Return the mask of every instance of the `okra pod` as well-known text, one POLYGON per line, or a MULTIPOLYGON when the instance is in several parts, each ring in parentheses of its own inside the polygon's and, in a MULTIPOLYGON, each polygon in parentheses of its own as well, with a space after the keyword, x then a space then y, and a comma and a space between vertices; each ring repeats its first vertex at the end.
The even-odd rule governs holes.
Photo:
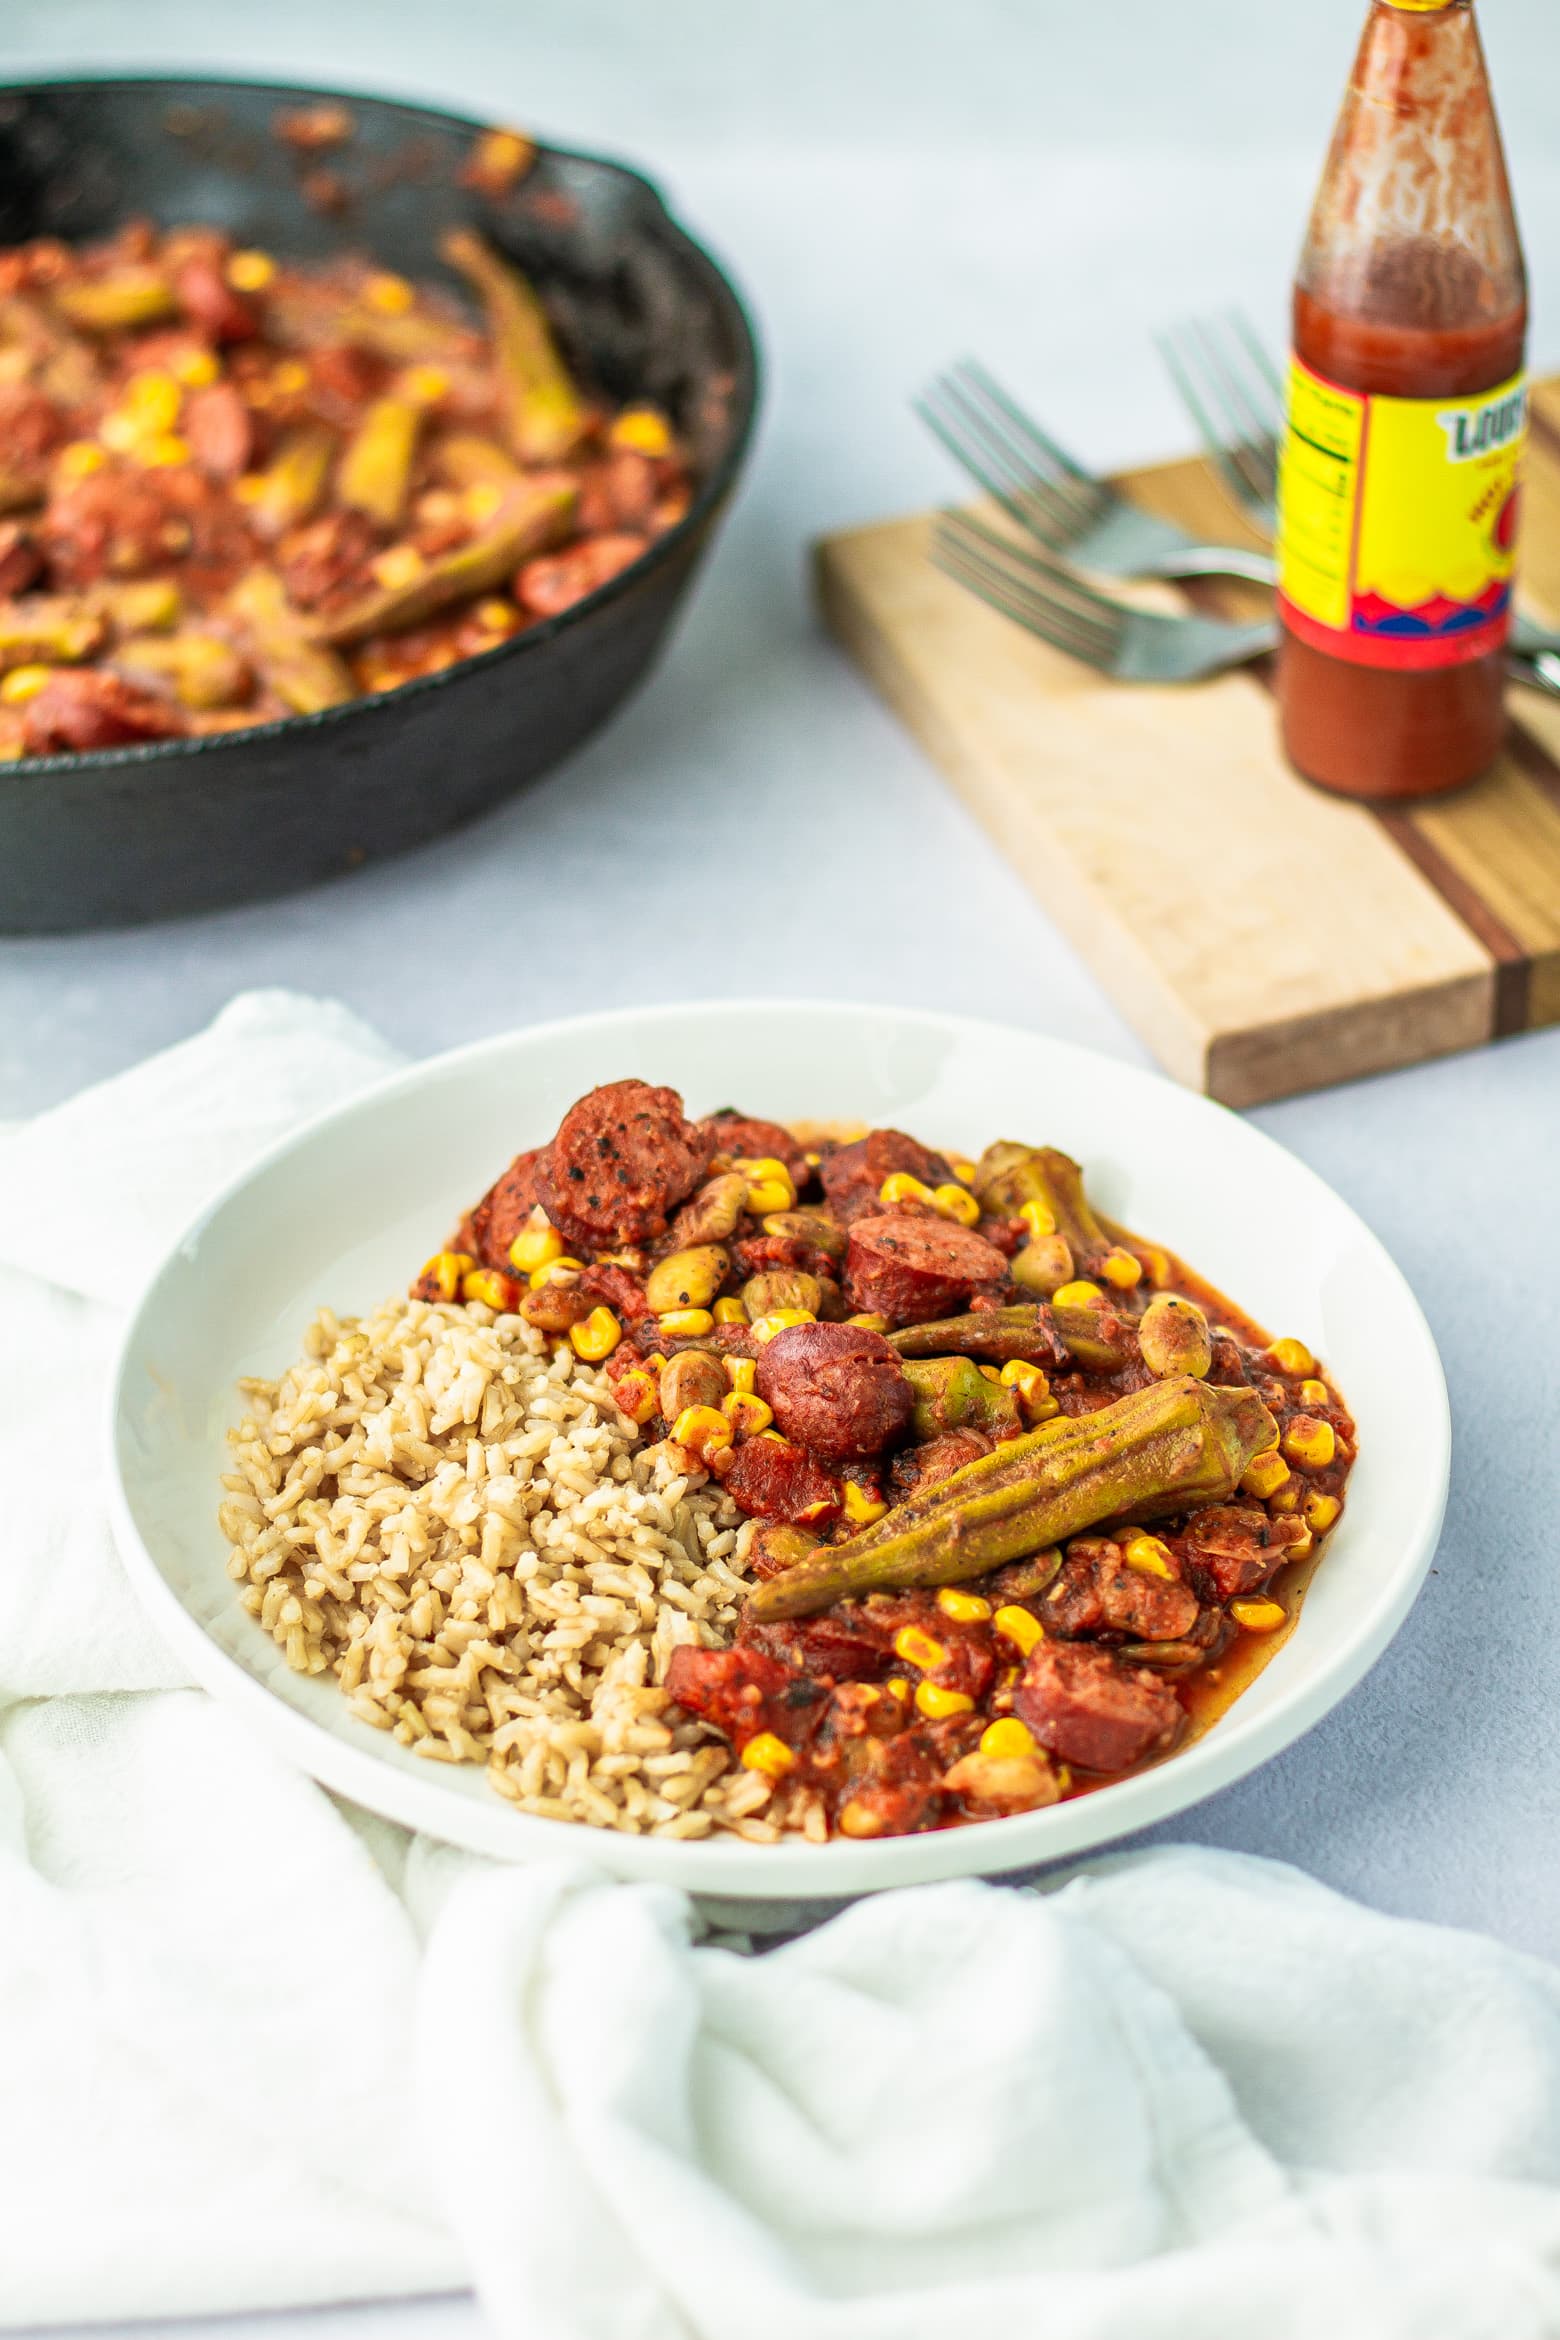
POLYGON ((394 528, 406 506, 423 410, 410 400, 389 396, 375 400, 367 409, 343 453, 335 479, 338 498, 388 530, 394 528))
POLYGON ((998 1437, 1022 1428, 1016 1392, 988 1379, 968 1356, 949 1356, 906 1361, 903 1369, 915 1395, 912 1425, 915 1438, 924 1442, 955 1428, 972 1427, 998 1437))
POLYGON ((484 528, 464 544, 429 561, 418 576, 405 585, 375 589, 312 628, 315 641, 340 647, 423 623, 444 608, 471 595, 502 586, 521 562, 558 540, 571 523, 577 494, 573 482, 556 474, 517 481, 484 528))
POLYGON ((295 713, 314 713, 357 696, 352 675, 341 659, 310 637, 301 614, 292 605, 276 572, 257 568, 241 579, 228 597, 228 608, 243 630, 257 671, 278 697, 295 713))
POLYGON ((752 1593, 748 1612, 758 1623, 811 1614, 837 1601, 870 1593, 965 1581, 1101 1525, 1160 1518, 1224 1499, 1233 1492, 1253 1456, 1274 1442, 1277 1426, 1254 1390, 1214 1388, 1188 1377, 1154 1384, 1089 1415, 1057 1418, 1024 1438, 1004 1443, 888 1513, 859 1539, 820 1550, 752 1593))
POLYGON ((587 432, 588 416, 555 343, 542 306, 525 278, 471 230, 457 229, 447 234, 442 247, 446 259, 465 276, 483 302, 505 400, 511 443, 523 463, 550 463, 570 454, 587 432))

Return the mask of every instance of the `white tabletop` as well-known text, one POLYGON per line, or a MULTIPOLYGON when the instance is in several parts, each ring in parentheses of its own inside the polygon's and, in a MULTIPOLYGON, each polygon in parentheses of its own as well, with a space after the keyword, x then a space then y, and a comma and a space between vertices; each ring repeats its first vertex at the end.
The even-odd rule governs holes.
MULTIPOLYGON (((751 294, 768 355, 769 401, 749 482, 670 657, 638 702, 577 760, 472 832, 295 900, 130 934, 0 944, 0 1116, 26 1113, 196 1027, 238 988, 276 982, 342 996, 417 1053, 531 1019, 626 1001, 770 989, 937 1005, 1021 1022, 1142 1061, 1135 1037, 933 770, 820 633, 808 602, 805 543, 819 529, 917 506, 950 491, 949 471, 908 413, 908 396, 937 364, 977 349, 1098 462, 1170 452, 1185 438, 1148 333, 1180 312, 1242 301, 1276 340, 1298 228, 1361 11, 1359 0, 1281 9, 1240 0, 1112 0, 1111 8, 953 0, 555 0, 520 11, 501 0, 424 11, 409 0, 204 0, 11 0, 0 28, 0 69, 196 66, 368 84, 515 120, 641 161, 751 294)), ((1269 1768, 1177 1823, 1173 1834, 1274 1854, 1386 1909, 1476 1927, 1560 1956, 1560 1568, 1553 1412, 1560 1032, 1268 1108, 1256 1118, 1333 1182, 1383 1236, 1419 1292, 1445 1356, 1459 1435, 1449 1525, 1434 1576, 1394 1649, 1339 1713, 1269 1768)), ((1556 360, 1546 296, 1560 281, 1560 161, 1544 151, 1560 44, 1551 0, 1489 0, 1485 13, 1537 288, 1536 357, 1556 360)), ((466 2340, 475 2311, 447 2302, 290 2317, 287 2340, 466 2340)))

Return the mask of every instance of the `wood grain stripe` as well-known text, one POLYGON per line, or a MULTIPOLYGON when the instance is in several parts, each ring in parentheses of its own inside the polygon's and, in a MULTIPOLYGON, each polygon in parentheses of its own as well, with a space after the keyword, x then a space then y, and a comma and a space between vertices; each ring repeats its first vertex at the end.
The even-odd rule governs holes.
POLYGON ((1544 744, 1521 724, 1514 721, 1510 727, 1509 751, 1521 770, 1541 789, 1555 806, 1560 810, 1560 765, 1544 744))
POLYGON ((1529 407, 1529 426, 1532 437, 1538 440, 1552 457, 1560 458, 1560 426, 1558 426, 1530 400, 1529 407))
POLYGON ((1411 813, 1383 805, 1371 806, 1377 821, 1496 962, 1491 1037, 1504 1037, 1528 1029, 1533 961, 1521 942, 1472 884, 1416 826, 1411 813))

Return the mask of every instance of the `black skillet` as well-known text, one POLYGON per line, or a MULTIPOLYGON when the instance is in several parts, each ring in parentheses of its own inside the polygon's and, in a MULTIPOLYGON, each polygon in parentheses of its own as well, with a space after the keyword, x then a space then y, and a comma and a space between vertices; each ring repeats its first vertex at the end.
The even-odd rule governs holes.
POLYGON ((673 221, 652 185, 622 165, 551 147, 504 197, 478 196, 458 183, 477 128, 467 119, 373 98, 252 83, 147 79, 39 83, 0 89, 0 247, 47 233, 74 242, 99 238, 129 217, 218 224, 249 244, 308 259, 349 245, 414 278, 445 278, 438 239, 456 221, 476 223, 536 281, 570 358, 586 380, 615 400, 644 396, 666 407, 693 452, 700 484, 690 511, 638 563, 582 603, 494 650, 384 696, 230 735, 0 765, 0 933, 58 932, 132 923, 286 892, 405 848, 471 819, 559 763, 612 714, 650 667, 729 496, 751 432, 758 390, 754 337, 737 295, 710 257, 673 221), (356 124, 351 142, 311 165, 272 134, 277 109, 340 100, 356 124), (345 207, 323 212, 305 183, 310 167, 330 169, 345 207))

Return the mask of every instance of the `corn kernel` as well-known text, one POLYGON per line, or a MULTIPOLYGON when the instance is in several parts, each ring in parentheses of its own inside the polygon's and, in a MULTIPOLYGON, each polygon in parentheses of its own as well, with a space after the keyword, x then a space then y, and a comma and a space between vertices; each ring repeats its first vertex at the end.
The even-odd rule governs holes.
POLYGON ((1161 1248, 1145 1247, 1139 1254, 1146 1275, 1151 1285, 1157 1290, 1165 1289, 1172 1281, 1174 1272, 1170 1255, 1161 1248))
POLYGON ((674 1442, 700 1458, 732 1444, 734 1440, 733 1428, 722 1412, 712 1407, 695 1405, 685 1408, 677 1417, 671 1433, 674 1442))
POLYGON ((369 277, 363 288, 363 296, 368 305, 385 315, 403 315, 414 305, 415 294, 412 287, 406 279, 390 272, 382 271, 369 277))
POLYGON ((281 397, 292 397, 302 392, 309 386, 310 378, 309 368, 300 360, 292 359, 283 361, 274 368, 269 378, 271 389, 281 397))
POLYGON ((977 1175, 977 1165, 961 1158, 951 1162, 950 1166, 956 1179, 966 1186, 972 1187, 977 1175))
POLYGON ((170 468, 182 466, 190 461, 190 449, 187 441, 176 433, 164 432, 150 435, 139 440, 134 450, 135 461, 147 468, 170 468))
POLYGON ((15 667, 0 680, 0 701, 12 705, 24 704, 36 696, 51 679, 57 669, 46 664, 35 663, 15 667))
POLYGON ((1330 1423, 1307 1414, 1301 1414, 1292 1418, 1284 1432, 1282 1443, 1284 1452, 1294 1461, 1309 1469, 1324 1469, 1333 1462, 1336 1452, 1336 1435, 1330 1423))
POLYGON ((658 1375, 664 1370, 668 1361, 665 1355, 656 1350, 645 1358, 644 1362, 646 1370, 658 1375))
POLYGON ((102 468, 107 459, 103 447, 91 441, 78 440, 69 443, 61 449, 56 459, 56 466, 61 476, 68 480, 83 478, 102 468))
POLYGON ((924 1672, 932 1670, 946 1662, 949 1653, 945 1647, 916 1625, 906 1625, 896 1633, 893 1645, 895 1653, 905 1662, 924 1672))
POLYGON ((1276 1446, 1257 1456, 1249 1463, 1240 1483, 1243 1491, 1261 1500, 1266 1500, 1282 1488, 1291 1475, 1288 1466, 1276 1446))
POLYGON ((1053 1295, 1053 1306, 1069 1308, 1103 1305, 1105 1296, 1098 1285, 1086 1279, 1080 1279, 1062 1285, 1053 1295))
POLYGON ((210 386, 218 380, 221 370, 220 364, 214 353, 204 348, 192 348, 171 359, 171 370, 179 382, 190 389, 210 386))
POLYGON ((1002 1365, 999 1375, 1000 1384, 1015 1390, 1025 1419, 1033 1423, 1046 1419, 1060 1410, 1051 1396, 1049 1380, 1040 1368, 1024 1360, 1014 1359, 1002 1365))
POLYGON ((814 1311, 798 1308, 774 1310, 755 1320, 750 1329, 754 1339, 766 1344, 780 1332, 794 1325, 816 1322, 814 1311))
POLYGON ((902 1201, 911 1200, 927 1205, 933 1204, 933 1190, 921 1180, 908 1173, 900 1172, 889 1175, 880 1186, 878 1198, 880 1202, 891 1205, 902 1201))
POLYGON ((122 395, 124 410, 136 420, 138 427, 147 432, 167 432, 172 430, 178 418, 182 400, 181 386, 171 373, 158 369, 146 369, 131 376, 125 384, 122 395))
POLYGON ((794 1208, 796 1200, 795 1187, 786 1164, 776 1158, 734 1159, 733 1168, 749 1180, 746 1210, 757 1217, 794 1208))
POLYGON ((637 1367, 620 1376, 613 1386, 613 1394, 619 1409, 629 1420, 642 1427, 658 1412, 658 1390, 654 1379, 646 1369, 637 1367))
MULTIPOLYGON (((840 1507, 839 1498, 832 1493, 804 1507, 795 1514, 796 1524, 806 1526, 825 1521, 837 1513, 840 1507)), ((775 1438, 781 1444, 789 1443, 775 1433, 766 1431, 759 1436, 775 1438)))
POLYGON ((116 407, 105 413, 98 426, 97 436, 103 446, 117 453, 131 452, 142 433, 140 426, 132 415, 116 407))
POLYGON ((395 589, 412 584, 425 573, 426 563, 423 556, 414 545, 404 543, 391 546, 377 556, 370 565, 371 573, 378 584, 388 589, 395 589))
POLYGON ((993 1363, 981 1363, 978 1367, 979 1373, 994 1384, 1001 1385, 1001 1369, 993 1363))
POLYGON ((743 1750, 739 1761, 744 1767, 772 1778, 779 1777, 795 1765, 795 1754, 775 1733, 762 1732, 755 1735, 743 1750))
POLYGON ((570 1327, 569 1339, 577 1354, 588 1362, 598 1362, 611 1354, 622 1338, 622 1327, 615 1313, 607 1306, 599 1305, 584 1320, 570 1327))
POLYGON ((982 1622, 990 1618, 992 1613, 991 1604, 980 1596, 966 1593, 954 1586, 944 1586, 937 1594, 937 1606, 951 1621, 962 1623, 982 1622))
POLYGON ((656 458, 667 456, 672 447, 672 435, 666 419, 654 408, 643 406, 626 409, 616 417, 608 431, 608 443, 615 448, 625 448, 656 458))
POLYGON ((1037 1752, 1036 1742, 1026 1726, 1016 1717, 1004 1717, 990 1724, 981 1736, 979 1751, 986 1756, 1001 1759, 1012 1759, 1031 1756, 1037 1752))
POLYGON ((178 624, 183 614, 183 600, 178 587, 168 580, 145 580, 119 587, 115 595, 114 612, 116 623, 122 633, 170 630, 178 624))
POLYGON ((1302 1490, 1291 1475, 1269 1500, 1270 1508, 1276 1513, 1292 1514, 1298 1512, 1302 1501, 1302 1490))
POLYGON ((463 492, 461 501, 468 519, 475 525, 480 526, 493 517, 500 508, 504 499, 504 490, 495 482, 483 481, 474 484, 463 492))
POLYGON ((907 1678, 902 1676, 895 1676, 888 1679, 885 1686, 889 1693, 902 1703, 908 1702, 910 1695, 910 1684, 907 1678))
POLYGON ((1304 1519, 1315 1535, 1325 1534, 1335 1522, 1341 1510, 1341 1503, 1336 1497, 1318 1492, 1313 1492, 1306 1497, 1302 1508, 1304 1519))
POLYGON ((928 1719, 939 1720, 974 1710, 974 1700, 970 1695, 932 1682, 923 1680, 916 1688, 915 1703, 919 1711, 928 1719))
POLYGON ((997 1609, 993 1619, 994 1628, 1027 1656, 1044 1636, 1043 1626, 1031 1611, 1016 1604, 1009 1604, 997 1609))
POLYGON ((1029 1231, 1032 1238, 1038 1239, 1052 1235, 1056 1232, 1056 1222, 1054 1214, 1045 1203, 1037 1199, 1032 1199, 1021 1206, 1018 1215, 1029 1231))
POLYGON ((533 1212, 531 1219, 510 1244, 509 1257, 512 1266, 528 1276, 564 1255, 564 1239, 545 1219, 533 1212))
POLYGON ((882 1816, 862 1799, 852 1797, 840 1808, 837 1824, 841 1834, 852 1839, 871 1839, 883 1834, 884 1823, 882 1816))
POLYGON ((712 1312, 716 1324, 745 1324, 748 1320, 748 1309, 740 1297, 732 1296, 715 1300, 712 1312))
POLYGON ((1107 1281, 1118 1289, 1127 1290, 1134 1288, 1142 1278, 1142 1265, 1134 1255, 1123 1248, 1118 1247, 1111 1250, 1101 1262, 1100 1272, 1107 1281))
POLYGON ((399 387, 403 395, 413 403, 421 405, 434 405, 446 395, 450 387, 450 378, 444 370, 432 364, 419 364, 409 368, 400 376, 399 387))
POLYGON ((981 1217, 980 1206, 974 1195, 961 1186, 945 1182, 932 1191, 932 1202, 939 1214, 967 1228, 973 1228, 981 1217))
POLYGON ((1238 1599, 1230 1603, 1229 1615, 1245 1630, 1262 1634, 1274 1632, 1287 1621, 1288 1612, 1279 1601, 1267 1599, 1238 1599))
POLYGON ((530 1273, 529 1283, 535 1290, 554 1283, 572 1284, 584 1270, 584 1263, 571 1255, 561 1254, 546 1261, 530 1273))
POLYGON ((1308 1376, 1315 1372, 1316 1362, 1312 1352, 1298 1339, 1286 1337, 1272 1343, 1269 1353, 1279 1372, 1293 1376, 1308 1376))
POLYGON ((891 1321, 887 1316, 877 1313, 868 1312, 851 1316, 846 1320, 851 1324, 860 1328, 886 1335, 891 1329, 891 1321))
POLYGON ((1313 1411, 1327 1407, 1331 1401, 1331 1394, 1326 1383, 1318 1378, 1307 1378, 1301 1381, 1299 1393, 1302 1404, 1313 1411))
POLYGON ((754 1393, 732 1390, 722 1402, 720 1410, 732 1425, 734 1431, 754 1435, 769 1427, 773 1420, 772 1409, 754 1393))
POLYGON ((1138 1535, 1130 1538, 1123 1547, 1123 1556, 1127 1565, 1137 1572, 1172 1581, 1177 1581, 1177 1575, 1169 1549, 1159 1538, 1149 1535, 1138 1535))
POLYGON ((452 1303, 458 1298, 463 1277, 475 1267, 475 1261, 467 1254, 455 1252, 441 1252, 426 1262, 418 1280, 433 1283, 441 1300, 452 1303))
POLYGON ((887 1514, 889 1506, 880 1498, 876 1498, 854 1481, 846 1480, 844 1486, 842 1510, 845 1518, 854 1526, 863 1527, 872 1524, 887 1514))
POLYGON ((504 637, 514 632, 520 623, 519 614, 514 605, 498 597, 490 597, 477 605, 474 615, 484 631, 499 637, 504 637))
POLYGON ((235 252, 228 261, 226 271, 227 280, 234 289, 244 293, 262 291, 273 281, 276 274, 276 262, 264 251, 250 248, 235 252))
POLYGON ((535 155, 534 141, 514 130, 494 128, 483 132, 474 144, 469 169, 470 179, 489 193, 504 192, 530 167, 535 155))
POLYGON ((754 1388, 756 1369, 755 1360, 729 1355, 723 1360, 725 1372, 732 1391, 741 1394, 751 1393, 754 1388))
POLYGON ((475 1269, 464 1275, 461 1282, 460 1295, 463 1302, 478 1302, 491 1308, 498 1313, 512 1312, 518 1305, 521 1289, 514 1279, 497 1270, 475 1269))
POLYGON ((714 1319, 710 1311, 703 1308, 687 1308, 668 1312, 658 1318, 659 1329, 669 1338, 698 1337, 712 1331, 714 1319))

